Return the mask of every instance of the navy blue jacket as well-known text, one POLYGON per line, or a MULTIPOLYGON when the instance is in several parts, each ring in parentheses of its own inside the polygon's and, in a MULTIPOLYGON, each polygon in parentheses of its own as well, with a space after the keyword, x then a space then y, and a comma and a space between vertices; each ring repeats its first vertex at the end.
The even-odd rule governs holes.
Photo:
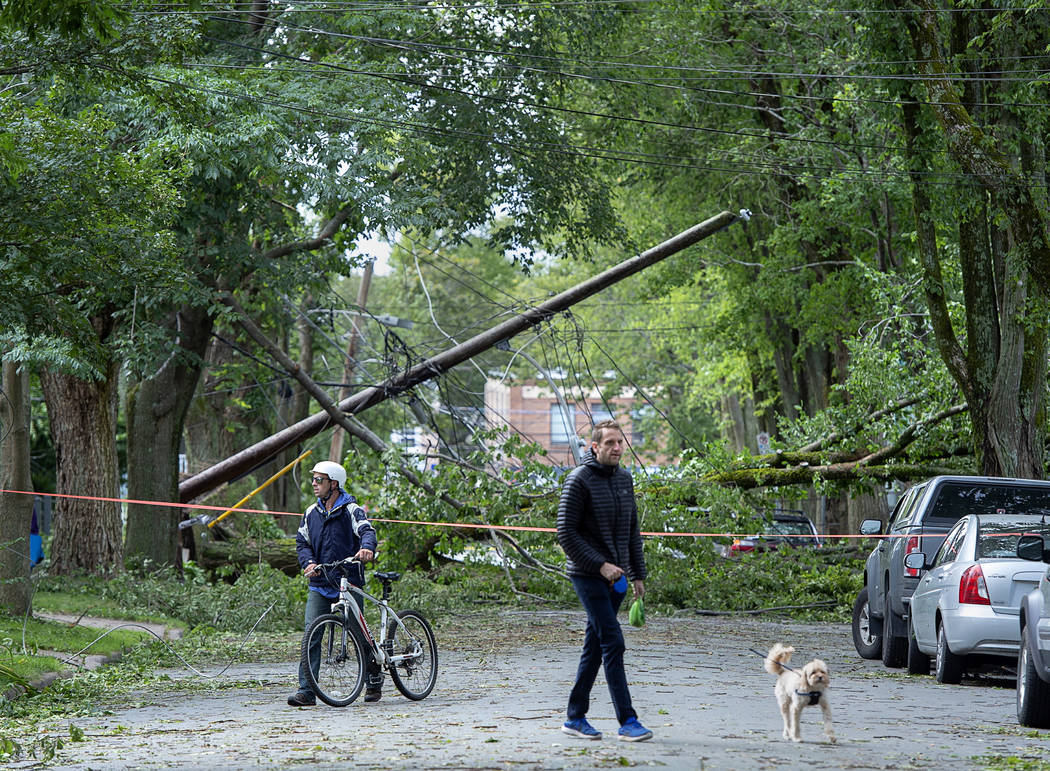
MULTIPOLYGON (((309 507, 303 515, 296 537, 297 556, 301 569, 305 569, 308 564, 333 562, 354 555, 362 548, 377 551, 377 537, 365 511, 350 494, 342 491, 331 511, 326 513, 319 500, 309 507)), ((330 597, 338 595, 338 574, 329 570, 328 581, 322 571, 318 571, 309 579, 311 587, 330 597)), ((357 565, 347 574, 352 584, 364 586, 363 565, 357 565)))
POLYGON ((582 464, 569 473, 562 489, 557 518, 557 537, 566 555, 568 575, 600 577, 600 567, 605 561, 619 566, 631 580, 644 580, 647 576, 631 473, 619 466, 609 466, 598 462, 589 450, 584 455, 582 464))

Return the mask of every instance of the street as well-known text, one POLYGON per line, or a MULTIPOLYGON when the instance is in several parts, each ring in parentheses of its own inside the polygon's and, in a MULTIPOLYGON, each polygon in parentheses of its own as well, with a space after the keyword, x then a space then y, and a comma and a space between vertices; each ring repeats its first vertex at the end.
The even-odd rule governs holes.
MULTIPOLYGON (((137 692, 133 703, 105 705, 112 713, 74 720, 88 740, 65 745, 56 764, 69 769, 188 768, 347 768, 565 769, 652 765, 672 769, 884 769, 1037 768, 1050 762, 1050 733, 1022 729, 1016 722, 1012 680, 970 677, 958 686, 938 685, 932 677, 914 677, 859 658, 852 646, 848 625, 787 622, 743 616, 651 618, 645 628, 624 627, 628 643, 627 670, 639 719, 656 734, 652 741, 635 744, 617 741, 611 705, 601 675, 593 695, 590 721, 606 735, 599 741, 576 740, 559 732, 577 658, 584 617, 579 612, 507 612, 493 625, 456 635, 437 623, 440 661, 438 685, 426 700, 411 703, 387 681, 382 701, 371 705, 359 700, 346 709, 287 707, 285 697, 294 690, 293 639, 287 664, 237 665, 215 680, 173 669, 171 686, 137 692), (801 745, 781 738, 781 719, 773 695, 774 677, 764 671, 761 657, 748 649, 766 650, 778 640, 796 646, 793 666, 820 656, 831 672, 830 698, 838 744, 824 742, 819 707, 804 710, 801 745), (1027 765, 996 765, 1009 756, 1024 758, 1027 765)), ((13 768, 34 767, 26 760, 13 768)))

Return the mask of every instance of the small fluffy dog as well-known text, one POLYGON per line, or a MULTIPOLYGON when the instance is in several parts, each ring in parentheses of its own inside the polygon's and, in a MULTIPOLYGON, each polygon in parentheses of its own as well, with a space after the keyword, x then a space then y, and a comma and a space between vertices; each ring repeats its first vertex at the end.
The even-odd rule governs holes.
POLYGON ((830 743, 836 741, 832 728, 831 715, 827 692, 830 682, 827 665, 821 659, 814 659, 801 668, 789 668, 787 664, 795 648, 777 643, 770 650, 765 660, 765 669, 770 673, 778 676, 775 688, 775 694, 783 719, 783 737, 800 743, 799 720, 804 707, 818 704, 822 708, 825 735, 830 743))

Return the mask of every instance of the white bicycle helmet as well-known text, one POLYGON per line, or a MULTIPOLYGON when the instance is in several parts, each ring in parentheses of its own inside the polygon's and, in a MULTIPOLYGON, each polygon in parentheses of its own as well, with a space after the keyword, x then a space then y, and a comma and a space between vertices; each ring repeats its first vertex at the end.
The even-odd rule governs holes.
POLYGON ((321 461, 314 466, 311 473, 319 473, 327 475, 330 479, 336 481, 342 490, 345 486, 347 475, 345 468, 340 464, 330 461, 321 461))

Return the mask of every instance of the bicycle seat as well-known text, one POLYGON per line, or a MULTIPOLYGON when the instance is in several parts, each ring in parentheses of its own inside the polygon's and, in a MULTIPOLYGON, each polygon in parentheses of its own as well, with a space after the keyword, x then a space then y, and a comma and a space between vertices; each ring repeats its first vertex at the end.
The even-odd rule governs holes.
POLYGON ((393 582, 399 580, 401 574, 397 572, 378 572, 374 574, 376 578, 383 582, 393 582))

